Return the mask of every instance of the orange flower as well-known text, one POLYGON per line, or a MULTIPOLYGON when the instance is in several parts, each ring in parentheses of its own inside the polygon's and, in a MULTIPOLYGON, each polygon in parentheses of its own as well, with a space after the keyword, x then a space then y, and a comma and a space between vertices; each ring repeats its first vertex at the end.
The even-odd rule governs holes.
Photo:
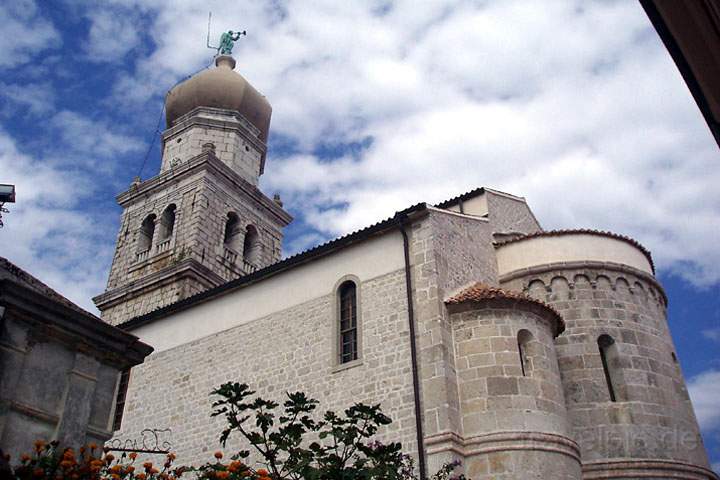
POLYGON ((113 473, 120 473, 122 470, 122 466, 118 464, 111 466, 110 471, 113 473))
POLYGON ((176 459, 176 455, 173 453, 169 453, 167 456, 168 460, 173 461, 176 459))
POLYGON ((145 480, 146 478, 146 474, 144 473, 140 473, 136 475, 136 479, 139 480, 145 480))
POLYGON ((150 471, 151 474, 158 474, 159 472, 160 471, 156 468, 151 468, 150 471))
POLYGON ((26 454, 22 454, 20 458, 21 462, 25 462, 30 461, 31 457, 30 456, 26 454))
POLYGON ((152 462, 145 462, 144 464, 143 462, 143 466, 146 470, 150 470, 153 466, 152 462))
POLYGON ((110 475, 113 480, 118 480, 120 479, 120 475, 116 473, 113 473, 110 475))
POLYGON ((218 451, 214 453, 214 457, 217 459, 222 459, 223 457, 223 453, 219 451, 218 451))
POLYGON ((46 444, 47 443, 42 440, 38 440, 34 442, 34 446, 36 451, 39 452, 45 447, 46 444))
POLYGON ((216 475, 218 479, 224 480, 228 478, 229 474, 229 472, 227 471, 218 471, 216 475))
POLYGON ((135 467, 131 465, 130 465, 126 467, 126 472, 129 473, 133 473, 135 469, 135 467))
POLYGON ((137 453, 133 452, 129 454, 129 458, 132 460, 135 460, 137 457, 137 453))
POLYGON ((88 447, 92 450, 94 450, 98 448, 98 445, 94 443, 90 443, 89 445, 88 443, 88 447))
POLYGON ((63 454, 63 458, 68 459, 74 459, 74 452, 73 450, 68 448, 68 449, 65 450, 63 454))
POLYGON ((269 472, 267 470, 263 469, 260 469, 255 472, 259 475, 257 476, 268 476, 269 472))

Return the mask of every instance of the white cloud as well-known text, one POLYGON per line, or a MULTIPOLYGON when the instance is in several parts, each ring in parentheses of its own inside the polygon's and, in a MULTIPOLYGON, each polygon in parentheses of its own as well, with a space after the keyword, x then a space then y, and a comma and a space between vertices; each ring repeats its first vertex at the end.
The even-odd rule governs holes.
POLYGON ((18 113, 26 113, 37 116, 51 113, 55 108, 56 97, 54 89, 50 82, 34 83, 14 84, 0 82, 0 95, 5 101, 5 106, 2 110, 4 115, 14 115, 18 113))
POLYGON ((12 139, 4 132, 0 130, 0 170, 3 182, 16 184, 17 203, 5 205, 11 212, 4 215, 4 228, 0 230, 3 248, 2 255, 28 271, 84 308, 95 311, 90 298, 100 292, 105 280, 105 268, 112 255, 113 220, 93 216, 83 211, 82 205, 93 193, 93 183, 79 171, 50 166, 50 162, 23 154, 12 139))
MULTIPOLYGON (((300 150, 282 157, 270 156, 262 185, 270 191, 276 190, 309 227, 324 236, 338 235, 374 222, 418 201, 437 202, 480 185, 490 186, 525 196, 545 228, 588 227, 612 230, 635 237, 653 251, 657 265, 701 286, 720 282, 720 252, 714 242, 720 228, 719 151, 673 63, 637 2, 578 1, 426 2, 340 2, 325 0, 262 2, 116 0, 92 5, 77 15, 91 18, 87 51, 110 62, 129 58, 134 62, 130 71, 120 71, 112 87, 113 99, 98 105, 139 112, 176 82, 209 64, 213 53, 205 47, 208 9, 213 11, 212 43, 224 29, 247 29, 249 33, 235 44, 238 69, 273 105, 271 139, 284 138, 300 150), (341 145, 352 142, 366 142, 367 147, 331 160, 314 154, 325 143, 341 145), (135 15, 143 14, 142 23, 132 23, 135 15), (115 11, 128 12, 129 17, 113 16, 115 11)), ((142 145, 117 125, 63 110, 51 119, 69 153, 80 159, 82 152, 111 176, 116 155, 144 153, 142 145)), ((321 237, 303 233, 288 250, 298 251, 321 237)))
POLYGON ((0 67, 14 67, 31 61, 38 52, 60 47, 61 43, 60 35, 50 21, 43 17, 41 10, 35 1, 29 0, 17 0, 19 1, 5 2, 0 5, 0 67))
POLYGON ((104 5, 91 9, 87 14, 90 24, 88 39, 85 49, 93 62, 108 62, 121 61, 124 56, 139 45, 141 38, 139 30, 142 25, 137 11, 126 8, 111 8, 104 5))
POLYGON ((206 65, 212 53, 205 48, 206 10, 213 10, 213 36, 226 29, 248 28, 248 34, 234 47, 239 69, 273 103, 273 132, 293 141, 302 151, 285 158, 270 158, 263 185, 282 192, 288 206, 300 205, 308 225, 331 237, 373 222, 417 201, 435 202, 483 184, 525 196, 545 227, 591 227, 632 235, 652 250, 659 266, 701 286, 720 282, 720 254, 713 241, 720 228, 718 150, 681 78, 640 6, 632 2, 436 2, 419 5, 413 1, 349 3, 290 0, 269 8, 256 2, 238 5, 210 1, 205 8, 191 1, 168 5, 150 0, 133 3, 157 15, 148 32, 158 47, 115 85, 115 92, 129 107, 164 91, 177 80, 206 65), (330 161, 312 154, 321 143, 357 142, 372 138, 371 146, 354 156, 330 161))
POLYGON ((718 341, 720 342, 720 328, 716 328, 714 329, 710 329, 704 330, 701 332, 704 337, 711 340, 718 341))
POLYGON ((122 133, 122 128, 117 124, 110 124, 104 121, 98 121, 90 119, 79 113, 67 110, 63 110, 54 115, 50 123, 59 133, 67 150, 82 155, 85 163, 92 165, 103 166, 110 170, 118 166, 113 163, 98 162, 99 159, 107 159, 114 156, 141 151, 145 144, 139 139, 122 133))
POLYGON ((691 378, 688 382, 688 388, 698 421, 703 431, 708 432, 717 430, 720 426, 720 404, 717 402, 720 397, 720 370, 709 370, 691 378))

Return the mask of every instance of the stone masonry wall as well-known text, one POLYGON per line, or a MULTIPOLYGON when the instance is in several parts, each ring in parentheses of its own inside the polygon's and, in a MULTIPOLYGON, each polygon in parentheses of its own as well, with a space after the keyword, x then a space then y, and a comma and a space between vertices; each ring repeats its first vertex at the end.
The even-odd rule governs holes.
POLYGON ((485 302, 453 306, 451 314, 462 416, 462 435, 465 455, 463 461, 466 475, 474 479, 523 480, 529 478, 544 478, 581 480, 579 449, 569 438, 565 404, 553 339, 554 325, 543 315, 530 311, 525 305, 510 301, 494 300, 485 302), (518 334, 522 329, 532 333, 532 340, 525 347, 526 367, 523 375, 518 348, 518 334))
MULTIPOLYGON (((670 463, 679 462, 681 470, 693 469, 688 464, 703 467, 709 465, 666 321, 665 299, 660 287, 652 277, 629 267, 619 265, 589 264, 576 267, 549 266, 506 276, 503 286, 528 292, 533 296, 549 303, 561 313, 567 324, 567 330, 556 341, 567 406, 573 429, 573 436, 581 446, 584 467, 605 478, 617 478, 623 470, 610 466, 610 461, 623 460, 630 464, 636 459, 661 459, 670 463), (617 347, 618 359, 610 363, 620 379, 617 385, 613 379, 618 401, 611 401, 596 339, 603 334, 611 335, 617 347)), ((642 466, 637 464, 624 467, 626 472, 642 466)))
POLYGON ((237 120, 237 112, 227 111, 227 114, 217 113, 213 116, 222 118, 223 122, 204 122, 202 117, 206 115, 202 112, 174 127, 167 130, 163 135, 163 160, 161 168, 161 172, 168 170, 177 162, 183 162, 200 154, 203 150, 203 145, 207 143, 214 143, 217 157, 252 185, 257 185, 261 166, 262 154, 254 144, 245 137, 251 135, 237 120))
MULTIPOLYGON (((239 189, 234 188, 218 176, 204 169, 177 180, 168 179, 163 187, 155 190, 149 195, 133 200, 124 210, 114 258, 108 282, 108 290, 118 289, 134 282, 140 282, 169 269, 186 259, 191 259, 206 267, 212 273, 203 278, 183 273, 176 275, 173 284, 160 283, 149 288, 139 287, 123 299, 123 304, 102 308, 104 319, 114 325, 182 299, 190 295, 274 263, 281 258, 282 225, 255 200, 239 189), (247 225, 253 225, 258 231, 259 253, 251 264, 246 262, 241 248, 230 251, 223 242, 228 212, 233 212, 239 216, 241 232, 239 242, 241 247, 247 225), (156 216, 154 237, 149 252, 139 252, 140 225, 151 213, 156 216), (173 234, 165 241, 160 236, 160 220, 165 209, 173 203, 176 207, 173 234)), ((163 173, 168 177, 172 172, 163 173)))
POLYGON ((515 199, 487 190, 488 216, 493 226, 493 233, 499 233, 518 232, 526 234, 538 232, 541 228, 537 220, 528 206, 524 201, 515 199))
MULTIPOLYGON (((394 422, 380 433, 380 440, 402 441, 405 451, 416 452, 413 396, 404 271, 397 271, 362 283, 359 289, 362 345, 360 365, 345 369, 337 368, 333 353, 335 292, 289 309, 173 349, 151 355, 142 365, 132 369, 125 413, 121 430, 115 437, 121 440, 138 437, 143 428, 172 428, 171 441, 179 462, 195 464, 211 460, 212 452, 219 449, 218 438, 224 422, 218 418, 210 419, 210 390, 226 381, 244 381, 263 396, 282 401, 285 391, 301 390, 320 401, 320 414, 326 409, 341 411, 356 402, 379 403, 394 422)), ((231 439, 226 452, 233 452, 241 446, 237 439, 231 439)))

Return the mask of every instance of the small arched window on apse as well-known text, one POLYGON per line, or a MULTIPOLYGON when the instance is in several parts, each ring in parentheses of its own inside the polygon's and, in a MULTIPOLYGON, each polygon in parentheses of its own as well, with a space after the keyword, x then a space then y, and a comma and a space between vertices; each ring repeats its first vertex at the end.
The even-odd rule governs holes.
POLYGON ((152 246, 154 234, 156 216, 153 214, 149 214, 143 221, 140 227, 138 239, 138 254, 149 250, 152 246))
POLYGON ((237 214, 230 212, 227 215, 224 231, 223 242, 224 246, 238 252, 240 251, 242 237, 241 232, 240 220, 237 214))
POLYGON ((622 374, 618 349, 616 342, 612 337, 606 334, 603 334, 599 336, 597 341, 606 383, 610 399, 613 402, 621 400, 622 374))
POLYGON ((357 285, 352 281, 344 281, 337 290, 338 300, 338 355, 340 364, 351 362, 359 358, 358 351, 358 336, 357 285))
POLYGON ((530 376, 533 367, 531 359, 531 343, 533 340, 533 336, 531 332, 525 329, 523 329, 518 332, 517 339, 519 357, 522 374, 524 376, 530 376))
POLYGON ((160 219, 159 240, 162 241, 168 240, 173 234, 176 215, 176 204, 170 204, 163 212, 160 219))
POLYGON ((243 257, 244 261, 256 267, 260 266, 259 265, 261 245, 257 229, 252 225, 248 225, 245 232, 245 236, 243 244, 243 257))

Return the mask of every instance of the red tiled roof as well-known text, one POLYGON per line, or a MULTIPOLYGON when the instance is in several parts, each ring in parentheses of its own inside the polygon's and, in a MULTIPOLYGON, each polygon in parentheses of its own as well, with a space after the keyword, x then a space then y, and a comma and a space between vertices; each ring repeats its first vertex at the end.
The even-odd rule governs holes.
POLYGON ((513 300, 525 303, 537 305, 549 311, 554 316, 558 323, 557 334, 562 333, 566 327, 560 314, 553 307, 542 301, 533 298, 521 292, 506 290, 478 282, 470 286, 453 296, 445 300, 445 304, 458 304, 466 302, 479 302, 484 300, 505 299, 513 300))
POLYGON ((558 236, 574 234, 584 234, 608 237, 623 241, 637 248, 645 255, 649 262, 654 273, 655 268, 650 251, 636 240, 630 237, 611 232, 592 229, 559 229, 561 230, 542 231, 520 236, 506 240, 495 242, 496 247, 525 240, 543 236, 558 236))

